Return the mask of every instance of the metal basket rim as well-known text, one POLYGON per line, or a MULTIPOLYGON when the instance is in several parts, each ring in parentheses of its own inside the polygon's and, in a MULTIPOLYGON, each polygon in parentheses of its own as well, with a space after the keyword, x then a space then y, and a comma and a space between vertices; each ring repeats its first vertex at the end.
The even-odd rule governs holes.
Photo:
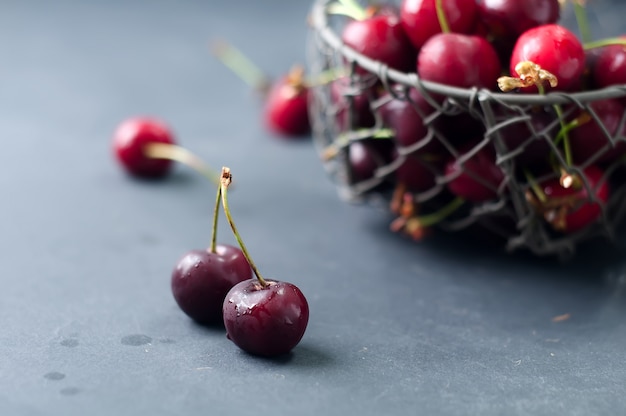
POLYGON ((539 94, 514 94, 491 91, 487 89, 471 88, 461 88, 424 80, 421 80, 417 73, 406 73, 395 70, 358 52, 354 49, 344 44, 340 38, 329 25, 326 7, 332 0, 315 0, 311 10, 310 21, 311 26, 326 44, 340 53, 348 60, 357 64, 372 73, 382 75, 388 79, 404 86, 418 88, 431 93, 444 95, 455 99, 470 100, 474 99, 498 101, 504 104, 513 105, 546 105, 565 104, 574 102, 583 103, 606 99, 624 97, 626 96, 626 84, 611 86, 600 89, 572 93, 558 92, 550 92, 543 95, 539 94))

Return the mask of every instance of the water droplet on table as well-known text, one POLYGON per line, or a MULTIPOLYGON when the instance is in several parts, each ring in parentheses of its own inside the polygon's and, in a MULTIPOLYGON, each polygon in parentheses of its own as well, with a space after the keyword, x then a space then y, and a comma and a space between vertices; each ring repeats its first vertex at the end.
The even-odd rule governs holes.
POLYGON ((140 334, 134 334, 125 336, 121 339, 121 343, 125 345, 134 346, 139 346, 148 344, 152 342, 152 338, 146 335, 140 334))

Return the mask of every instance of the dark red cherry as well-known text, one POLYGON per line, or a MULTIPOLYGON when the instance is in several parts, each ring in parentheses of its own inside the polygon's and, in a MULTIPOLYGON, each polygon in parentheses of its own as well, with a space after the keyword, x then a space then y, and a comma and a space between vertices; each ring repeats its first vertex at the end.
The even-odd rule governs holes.
POLYGON ((558 231, 569 233, 578 231, 597 221, 602 213, 602 205, 608 201, 610 194, 610 189, 607 181, 603 178, 604 172, 599 168, 592 165, 585 169, 583 173, 589 183, 590 193, 582 181, 567 188, 563 187, 558 178, 544 182, 540 185, 547 199, 546 205, 540 208, 543 212, 544 218, 558 231))
POLYGON ((266 97, 265 106, 265 121, 270 130, 284 137, 297 137, 307 135, 310 131, 310 123, 308 109, 308 95, 309 91, 303 80, 304 73, 301 68, 296 68, 287 75, 277 80, 271 87, 266 97))
POLYGON ((516 117, 520 117, 519 122, 512 122, 503 127, 499 130, 504 146, 504 153, 511 154, 515 153, 515 160, 522 166, 534 165, 540 163, 548 162, 550 153, 553 149, 548 142, 554 140, 559 131, 560 125, 557 117, 554 113, 540 109, 536 109, 527 113, 528 118, 521 118, 519 113, 508 111, 500 110, 497 115, 496 123, 505 123, 516 117))
POLYGON ((375 123, 375 118, 370 106, 370 100, 374 99, 374 93, 371 87, 361 85, 357 82, 352 85, 347 77, 341 77, 334 81, 330 85, 330 95, 337 126, 340 132, 361 128, 373 127, 375 123))
MULTIPOLYGON (((614 85, 619 85, 626 84, 626 45, 610 45, 600 48, 595 48, 590 50, 595 52, 595 58, 592 62, 592 76, 594 84, 597 88, 602 88, 614 85)), ((626 41, 626 36, 622 36, 622 40, 626 41)))
POLYGON ((129 173, 135 176, 149 178, 156 178, 165 176, 171 168, 172 164, 172 160, 148 157, 145 152, 146 145, 152 143, 175 144, 175 140, 169 127, 164 123, 156 119, 147 117, 137 117, 126 120, 119 125, 114 133, 112 142, 114 154, 116 158, 123 168, 129 173))
MULTIPOLYGON (((595 118, 590 118, 588 121, 570 131, 569 136, 573 156, 576 163, 583 163, 592 157, 595 163, 599 163, 613 161, 626 154, 626 142, 621 141, 612 146, 604 131, 608 132, 614 139, 618 131, 618 128, 626 110, 626 108, 616 99, 605 99, 591 102, 589 105, 598 118, 597 122, 595 118)), ((622 135, 626 134, 626 128, 622 128, 622 135)))
POLYGON ((227 293, 233 286, 242 281, 251 279, 252 271, 240 248, 228 245, 217 245, 214 253, 209 250, 193 250, 187 253, 178 261, 171 275, 171 288, 174 298, 182 311, 195 321, 202 324, 215 324, 223 322, 222 311, 223 303, 227 293))
POLYGON ((349 166, 351 170, 352 181, 355 183, 370 179, 374 177, 377 169, 389 163, 393 144, 390 140, 384 139, 373 139, 371 140, 362 140, 356 141, 350 144, 348 149, 349 155, 349 166))
POLYGON ((364 19, 350 21, 343 30, 342 35, 343 42, 360 53, 372 59, 383 63, 394 69, 401 71, 412 71, 416 52, 406 35, 400 23, 398 16, 391 13, 387 7, 384 13, 380 13, 364 19))
POLYGON ((560 7, 559 0, 480 0, 478 3, 478 14, 479 18, 487 27, 490 35, 499 38, 516 38, 530 28, 542 25, 556 23, 560 16, 560 7))
POLYGON ((309 316, 309 307, 306 299, 298 287, 289 283, 266 279, 265 287, 256 279, 251 279, 237 284, 229 291, 223 303, 223 316, 228 338, 240 348, 250 354, 269 357, 282 355, 291 351, 301 340, 307 327, 309 316))
POLYGON ((463 88, 474 87, 492 89, 497 88, 497 80, 501 70, 500 63, 496 52, 491 44, 483 37, 453 33, 442 33, 433 36, 424 44, 418 56, 417 63, 417 72, 421 79, 463 88))
MULTIPOLYGON (((436 7, 436 0, 403 0, 400 9, 400 18, 404 29, 408 37, 415 47, 419 49, 425 44, 428 39, 437 34, 443 32, 439 22, 436 7)), ((451 32, 460 33, 471 33, 474 28, 477 15, 477 6, 475 1, 469 0, 447 0, 442 2, 445 16, 451 32)))
MULTIPOLYGON (((520 35, 513 49, 510 62, 510 72, 512 77, 520 77, 515 68, 518 63, 528 61, 533 62, 556 77, 558 85, 552 89, 564 91, 574 90, 580 87, 585 68, 585 53, 579 39, 570 31, 562 26, 554 24, 547 24, 529 29, 520 35)), ((522 92, 536 93, 538 89, 534 86, 520 88, 522 92)), ((546 91, 552 88, 548 85, 544 85, 546 91)))
POLYGON ((472 148, 468 145, 460 154, 458 158, 454 158, 447 163, 445 169, 445 175, 451 179, 447 185, 448 189, 454 194, 466 200, 474 202, 482 202, 494 199, 498 196, 498 189, 504 179, 504 173, 502 169, 495 164, 495 153, 491 147, 487 146, 483 147, 475 154, 465 161, 462 161, 472 148))
POLYGON ((423 192, 428 190, 435 186, 436 180, 437 165, 440 164, 440 161, 434 161, 430 163, 421 156, 410 154, 405 156, 404 161, 398 167, 395 172, 396 183, 404 186, 407 192, 423 192))
MULTIPOLYGON (((384 126, 392 130, 394 135, 394 140, 399 147, 407 147, 412 146, 421 141, 427 139, 428 127, 424 124, 423 117, 435 111, 417 89, 411 89, 406 98, 393 98, 390 93, 383 97, 386 101, 379 109, 384 126)), ((428 142, 424 142, 424 146, 419 149, 419 153, 430 152, 436 152, 440 150, 441 145, 434 136, 428 142)))

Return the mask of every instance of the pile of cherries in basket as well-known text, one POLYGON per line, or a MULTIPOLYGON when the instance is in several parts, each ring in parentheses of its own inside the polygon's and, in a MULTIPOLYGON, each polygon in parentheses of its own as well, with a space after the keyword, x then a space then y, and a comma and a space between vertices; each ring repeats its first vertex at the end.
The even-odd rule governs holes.
MULTIPOLYGON (((572 102, 556 105, 492 106, 495 125, 487 126, 480 109, 455 111, 455 103, 441 94, 381 81, 381 74, 371 73, 357 63, 350 75, 335 78, 328 87, 337 139, 323 153, 326 160, 335 157, 340 149, 348 148, 348 183, 363 190, 394 189, 390 207, 398 216, 391 229, 404 232, 417 239, 431 226, 463 207, 494 203, 510 198, 511 180, 523 184, 525 201, 551 232, 561 235, 575 233, 600 221, 612 191, 609 167, 621 162, 626 155, 624 114, 626 110, 626 98, 597 99, 585 106, 572 102), (444 200, 431 212, 420 212, 419 200, 444 200), (487 127, 498 130, 502 147, 497 147, 487 127)), ((466 89, 486 89, 494 93, 525 94, 571 93, 626 84, 626 37, 591 41, 582 0, 530 0, 404 0, 397 6, 387 3, 364 7, 354 0, 335 0, 327 5, 327 14, 342 20, 337 31, 343 43, 362 55, 403 73, 417 73, 420 80, 466 89), (579 35, 559 23, 564 7, 573 7, 579 24, 579 35)))

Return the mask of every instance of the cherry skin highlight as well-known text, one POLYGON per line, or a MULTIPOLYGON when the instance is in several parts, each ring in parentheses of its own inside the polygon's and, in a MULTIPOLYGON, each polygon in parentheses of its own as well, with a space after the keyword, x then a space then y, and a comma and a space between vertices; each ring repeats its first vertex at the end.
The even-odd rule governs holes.
POLYGON ((264 288, 257 279, 250 279, 237 284, 229 291, 223 303, 223 316, 228 338, 240 348, 250 354, 267 357, 271 357, 283 355, 291 351, 301 340, 307 327, 309 316, 309 307, 306 299, 300 290, 294 285, 289 283, 266 279, 267 284, 264 288))
POLYGON ((167 175, 170 170, 172 165, 172 161, 167 159, 152 158, 146 155, 145 150, 145 146, 151 143, 175 144, 175 140, 169 127, 164 123, 156 119, 145 117, 135 117, 127 120, 120 124, 115 131, 113 137, 113 149, 115 157, 123 168, 129 173, 134 176, 146 178, 159 178, 167 175))
POLYGON ((222 305, 228 291, 239 282, 252 278, 252 270, 240 249, 234 246, 217 244, 214 252, 207 250, 193 250, 187 253, 179 260, 172 273, 171 280, 171 287, 174 298, 181 310, 196 322, 210 325, 223 323, 222 305))

